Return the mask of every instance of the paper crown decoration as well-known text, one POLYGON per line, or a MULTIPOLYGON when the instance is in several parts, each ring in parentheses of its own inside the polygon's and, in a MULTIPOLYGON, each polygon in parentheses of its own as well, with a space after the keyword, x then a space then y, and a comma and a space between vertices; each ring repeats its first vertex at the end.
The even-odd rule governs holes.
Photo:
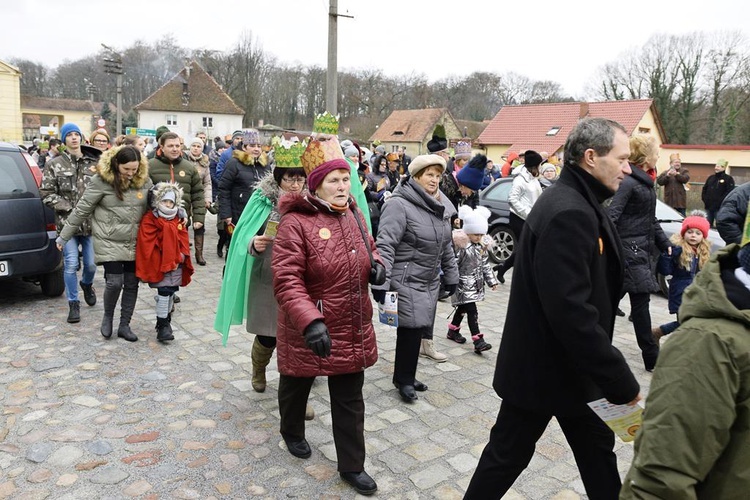
POLYGON ((338 141, 335 137, 331 139, 322 141, 318 140, 312 140, 306 147, 300 158, 301 164, 307 175, 321 165, 328 162, 338 159, 345 160, 344 156, 338 141))
POLYGON ((255 129, 248 129, 243 132, 242 139, 243 144, 247 145, 248 144, 261 144, 261 140, 259 131, 255 129))
POLYGON ((313 126, 313 133, 336 135, 338 134, 339 124, 339 115, 334 116, 327 112, 316 115, 313 126))
POLYGON ((272 144, 274 147, 274 161, 276 167, 285 168, 299 168, 303 166, 302 163, 301 158, 307 146, 307 142, 293 142, 279 139, 277 136, 272 139, 272 144))
POLYGON ((679 153, 672 153, 674 154, 670 154, 669 161, 671 162, 675 160, 680 160, 680 156, 679 153))
POLYGON ((390 153, 388 153, 386 157, 387 161, 399 161, 399 157, 398 153, 392 152, 390 153))

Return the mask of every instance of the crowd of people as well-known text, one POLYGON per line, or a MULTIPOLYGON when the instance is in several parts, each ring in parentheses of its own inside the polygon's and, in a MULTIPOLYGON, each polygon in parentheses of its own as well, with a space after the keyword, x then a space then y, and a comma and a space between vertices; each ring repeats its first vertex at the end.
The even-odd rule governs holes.
POLYGON ((32 152, 43 169, 42 198, 56 212, 70 324, 81 321, 79 287, 89 307, 98 302, 93 280, 99 264, 104 270, 102 337, 138 341, 131 324, 141 281, 155 290, 155 329, 158 342, 174 341, 171 318, 179 287, 189 285, 195 264, 205 266, 206 211, 217 215, 217 257, 226 259, 214 326, 227 343, 231 326, 243 324, 254 337, 251 354, 253 390, 266 391, 266 370, 275 351, 278 359, 280 432, 290 454, 303 460, 312 456, 304 421, 316 418, 307 400, 316 376, 328 377, 332 430, 341 478, 363 496, 377 492, 377 484, 365 470, 365 369, 378 361, 372 302, 383 305, 389 293, 398 293, 398 320, 392 382, 403 402, 412 404, 429 385, 416 377, 421 357, 441 364, 449 358, 435 347, 434 333, 438 300, 450 298, 454 311, 445 338, 464 345, 461 325, 465 317, 477 359, 493 348, 480 327, 478 302, 505 282, 505 273, 513 269, 507 317, 499 347, 493 388, 503 401, 465 498, 500 498, 529 464, 536 444, 552 416, 558 420, 575 456, 588 497, 671 498, 688 491, 722 494, 748 490, 746 440, 748 435, 750 254, 745 226, 750 188, 736 188, 723 159, 701 192, 707 211, 685 217, 680 233, 667 240, 655 216, 656 186, 663 186, 665 201, 684 214, 689 173, 674 154, 668 170, 657 176, 658 144, 647 135, 629 135, 619 123, 604 119, 582 119, 567 138, 562 159, 532 150, 509 153, 501 167, 482 154, 476 154, 468 137, 450 147, 443 128, 437 126, 424 154, 410 158, 403 148, 388 152, 378 144, 369 158, 357 141, 338 141, 337 120, 327 113, 316 117, 312 135, 305 139, 264 141, 256 129, 246 129, 209 141, 203 131, 188 139, 160 126, 155 142, 136 136, 111 137, 105 129, 94 130, 87 143, 79 126, 63 124, 59 137, 39 142, 32 152), (602 397, 613 403, 634 406, 641 400, 640 386, 621 353, 612 344, 614 323, 623 294, 629 294, 633 327, 646 371, 654 373, 633 464, 622 488, 614 451, 614 434, 587 405, 602 397), (511 229, 518 240, 513 256, 493 269, 489 263, 488 210, 479 204, 479 192, 501 177, 513 177, 509 197, 511 229), (674 322, 651 328, 649 297, 656 289, 653 255, 658 253, 661 273, 672 277, 668 311, 678 315, 674 322), (707 237, 714 220, 729 246, 712 256, 707 237), (677 409, 690 398, 688 417, 677 409), (665 452, 676 439, 681 452, 665 452), (659 340, 670 335, 662 353, 659 340), (119 326, 113 325, 119 301, 119 326))

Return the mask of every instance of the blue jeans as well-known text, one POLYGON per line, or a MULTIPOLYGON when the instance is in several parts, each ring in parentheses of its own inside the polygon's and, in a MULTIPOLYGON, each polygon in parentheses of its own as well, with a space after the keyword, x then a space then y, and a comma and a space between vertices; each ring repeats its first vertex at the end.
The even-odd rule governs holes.
POLYGON ((94 256, 93 241, 91 236, 73 236, 66 244, 63 249, 64 269, 64 278, 66 294, 68 301, 78 301, 78 283, 77 270, 79 262, 79 244, 82 250, 83 268, 81 282, 85 284, 91 284, 94 278, 96 267, 94 260, 94 256))

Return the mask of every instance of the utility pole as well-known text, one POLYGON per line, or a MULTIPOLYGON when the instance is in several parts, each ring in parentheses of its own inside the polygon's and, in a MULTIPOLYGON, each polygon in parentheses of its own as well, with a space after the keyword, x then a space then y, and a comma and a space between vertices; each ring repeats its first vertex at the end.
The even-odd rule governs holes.
POLYGON ((329 0, 329 20, 328 43, 328 57, 327 76, 326 99, 326 110, 334 116, 338 114, 337 109, 337 17, 342 17, 353 18, 353 16, 340 14, 337 12, 338 0, 329 0))
POLYGON ((122 128, 122 77, 123 73, 122 66, 122 59, 120 54, 110 47, 102 43, 101 45, 108 51, 109 51, 111 56, 103 59, 106 73, 111 74, 115 74, 117 77, 117 94, 116 101, 117 111, 116 128, 115 137, 123 133, 122 128))

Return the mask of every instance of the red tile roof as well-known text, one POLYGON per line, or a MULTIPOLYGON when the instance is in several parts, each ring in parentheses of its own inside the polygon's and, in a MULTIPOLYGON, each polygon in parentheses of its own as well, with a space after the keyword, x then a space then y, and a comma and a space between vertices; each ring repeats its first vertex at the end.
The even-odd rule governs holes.
MULTIPOLYGON (((617 121, 625 127, 629 135, 633 132, 648 110, 652 108, 653 101, 649 99, 641 100, 615 101, 585 103, 580 102, 503 106, 476 141, 485 145, 510 144, 508 152, 519 152, 528 149, 547 152, 551 154, 563 147, 568 135, 581 116, 607 118, 617 121), (561 127, 555 135, 546 135, 554 127, 561 127)), ((665 136, 658 117, 654 112, 661 138, 664 142, 665 136)))
POLYGON ((237 105, 221 88, 219 84, 195 61, 192 61, 159 89, 142 102, 133 107, 137 110, 201 112, 223 114, 244 115, 244 110, 237 105), (183 90, 186 82, 189 98, 185 104, 183 100, 183 90))
MULTIPOLYGON (((95 102, 88 100, 51 98, 26 95, 20 95, 21 108, 32 109, 37 109, 53 111, 80 111, 100 115, 102 110, 103 102, 95 102)), ((110 113, 116 113, 117 109, 115 105, 109 103, 110 113)))
POLYGON ((447 118, 451 120, 455 123, 447 108, 433 108, 431 109, 403 110, 394 110, 369 139, 371 142, 377 140, 384 142, 423 142, 426 138, 430 138, 433 131, 440 118, 447 114, 447 118))

